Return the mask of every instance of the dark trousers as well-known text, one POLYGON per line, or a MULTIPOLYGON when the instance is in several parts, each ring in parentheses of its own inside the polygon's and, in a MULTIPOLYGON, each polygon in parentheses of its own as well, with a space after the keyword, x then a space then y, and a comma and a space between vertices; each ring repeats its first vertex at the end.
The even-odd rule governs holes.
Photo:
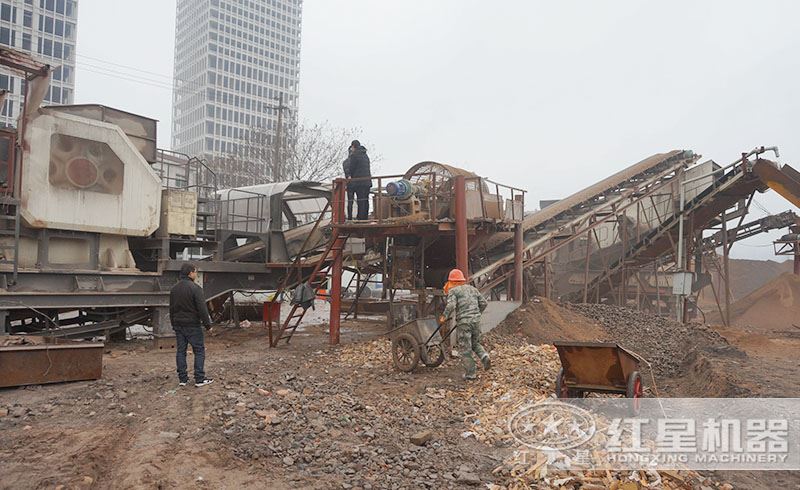
POLYGON ((347 220, 352 222, 353 216, 353 211, 355 200, 355 190, 348 188, 347 191, 347 220))
POLYGON ((369 213, 369 194, 371 186, 369 185, 359 185, 354 188, 356 196, 357 206, 357 220, 367 220, 369 213))
POLYGON ((188 382, 187 365, 186 357, 188 344, 191 344, 194 357, 194 378, 196 383, 202 382, 205 378, 204 367, 205 356, 204 337, 203 328, 199 327, 174 327, 176 338, 177 347, 176 358, 177 371, 180 382, 188 382))

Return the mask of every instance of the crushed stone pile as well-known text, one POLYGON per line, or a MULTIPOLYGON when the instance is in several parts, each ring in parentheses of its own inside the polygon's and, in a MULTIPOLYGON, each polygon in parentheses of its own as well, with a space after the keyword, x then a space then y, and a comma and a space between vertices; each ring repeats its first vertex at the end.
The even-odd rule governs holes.
POLYGON ((705 325, 690 323, 685 325, 670 319, 628 308, 610 305, 594 304, 568 304, 568 308, 591 320, 598 322, 605 330, 609 340, 613 340, 629 350, 641 356, 651 364, 654 375, 660 379, 678 375, 687 356, 698 351, 710 350, 714 351, 737 350, 718 334, 705 325))
POLYGON ((250 383, 226 387, 227 407, 217 413, 239 459, 272 462, 298 473, 300 486, 315 482, 340 488, 464 488, 481 486, 493 490, 515 490, 529 488, 631 488, 660 481, 660 488, 681 488, 705 481, 712 489, 720 486, 692 472, 674 472, 671 476, 654 472, 568 472, 550 467, 546 458, 524 456, 509 429, 509 420, 520 408, 551 397, 560 364, 554 346, 529 344, 519 336, 491 332, 484 341, 495 361, 490 371, 480 371, 478 382, 462 383, 459 362, 451 359, 440 369, 423 369, 411 374, 397 372, 391 364, 390 343, 384 339, 345 345, 338 349, 315 352, 308 356, 301 371, 278 379, 280 384, 262 388, 250 383), (332 378, 313 368, 326 365, 340 365, 345 371, 332 378))

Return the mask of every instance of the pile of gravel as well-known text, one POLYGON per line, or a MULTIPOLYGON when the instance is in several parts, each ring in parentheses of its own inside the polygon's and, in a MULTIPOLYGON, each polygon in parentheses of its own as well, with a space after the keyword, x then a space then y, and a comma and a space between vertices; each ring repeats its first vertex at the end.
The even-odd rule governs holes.
POLYGON ((568 308, 602 325, 611 339, 627 349, 643 357, 651 364, 654 374, 658 377, 670 377, 678 374, 683 363, 689 354, 695 351, 716 351, 734 349, 720 335, 703 325, 691 323, 685 325, 667 318, 650 314, 629 308, 610 305, 594 304, 568 304, 568 308))

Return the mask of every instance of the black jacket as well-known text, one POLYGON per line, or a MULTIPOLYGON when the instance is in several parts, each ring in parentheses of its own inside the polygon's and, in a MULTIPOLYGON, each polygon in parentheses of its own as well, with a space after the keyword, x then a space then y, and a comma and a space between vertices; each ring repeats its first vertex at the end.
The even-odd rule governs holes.
MULTIPOLYGON (((349 155, 348 160, 349 165, 345 165, 345 168, 349 170, 350 177, 354 179, 359 178, 371 177, 370 160, 366 153, 366 149, 362 146, 349 155)), ((365 185, 369 184, 371 188, 371 182, 367 180, 354 182, 352 184, 365 185)))
POLYGON ((345 178, 349 178, 351 177, 350 172, 350 159, 348 156, 343 162, 343 170, 344 176, 345 178))
POLYGON ((209 329, 211 325, 211 321, 206 304, 202 288, 187 277, 181 277, 180 281, 170 290, 170 321, 173 327, 199 327, 202 325, 209 329))

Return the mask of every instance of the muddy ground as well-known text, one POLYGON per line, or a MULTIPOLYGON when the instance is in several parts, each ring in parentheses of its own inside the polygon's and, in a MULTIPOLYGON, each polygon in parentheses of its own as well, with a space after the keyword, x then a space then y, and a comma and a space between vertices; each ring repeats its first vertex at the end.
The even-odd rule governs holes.
MULTIPOLYGON (((107 345, 102 380, 0 390, 0 488, 464 488, 491 483, 506 485, 512 480, 501 464, 511 451, 510 445, 478 425, 476 405, 486 406, 507 386, 523 385, 530 397, 551 394, 557 360, 551 349, 533 347, 513 360, 515 370, 503 369, 505 346, 544 341, 526 331, 530 317, 559 332, 557 315, 567 324, 564 336, 585 340, 609 335, 600 323, 550 304, 530 303, 486 342, 496 355, 492 371, 480 373, 479 382, 465 386, 458 361, 450 360, 437 369, 422 369, 410 375, 393 370, 386 341, 377 339, 382 326, 364 322, 345 330, 342 347, 328 347, 323 328, 311 328, 282 348, 268 349, 264 328, 225 329, 207 341, 207 372, 216 382, 204 388, 177 387, 173 353, 150 351, 144 341, 107 345)), ((655 378, 661 396, 800 396, 796 355, 800 337, 752 334, 735 330, 715 329, 722 341, 688 352, 676 376, 655 378)), ((800 478, 791 473, 711 473, 691 486, 717 488, 728 481, 738 488, 800 488, 800 478)))

